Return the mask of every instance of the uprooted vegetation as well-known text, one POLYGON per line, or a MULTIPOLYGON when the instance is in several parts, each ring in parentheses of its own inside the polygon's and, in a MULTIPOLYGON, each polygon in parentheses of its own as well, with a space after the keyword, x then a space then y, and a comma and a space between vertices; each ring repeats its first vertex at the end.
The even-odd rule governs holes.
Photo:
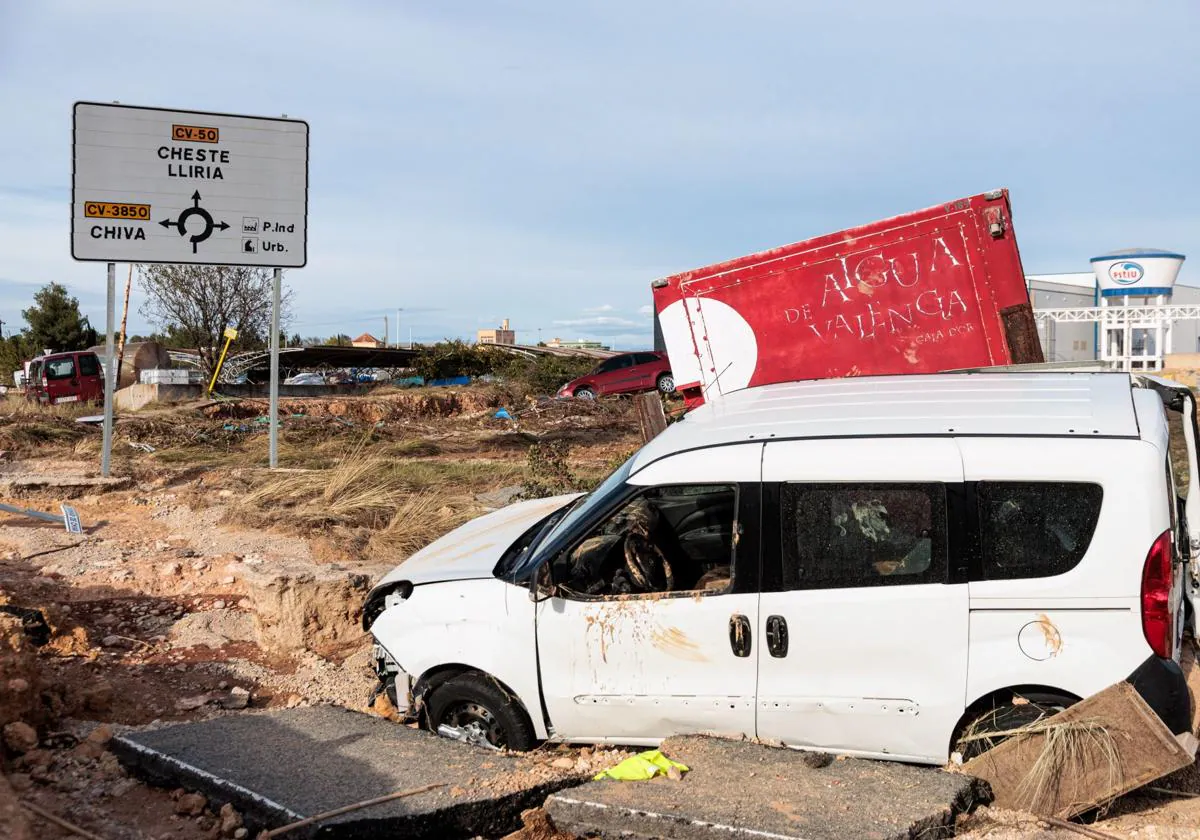
POLYGON ((613 452, 629 453, 636 447, 637 429, 628 401, 549 401, 517 403, 493 386, 456 389, 380 389, 367 396, 282 401, 280 409, 279 471, 265 470, 268 452, 267 403, 260 400, 218 400, 193 408, 154 409, 120 418, 114 451, 134 476, 163 472, 202 479, 199 492, 189 491, 188 504, 212 504, 211 489, 222 489, 225 523, 296 534, 320 534, 354 557, 395 559, 409 554, 489 508, 519 496, 527 498, 589 489, 614 467, 613 452), (504 406, 510 417, 494 416, 504 406))
POLYGON ((89 413, 94 413, 94 409, 74 404, 55 406, 39 406, 19 396, 0 397, 0 449, 18 456, 36 454, 41 448, 49 446, 67 447, 72 446, 87 436, 90 430, 77 422, 77 418, 89 413))

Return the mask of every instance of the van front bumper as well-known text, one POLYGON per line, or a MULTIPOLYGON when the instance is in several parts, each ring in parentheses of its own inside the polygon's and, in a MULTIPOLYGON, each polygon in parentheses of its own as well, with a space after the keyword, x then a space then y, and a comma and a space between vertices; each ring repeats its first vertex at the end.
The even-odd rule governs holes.
POLYGON ((404 671, 382 645, 375 642, 372 653, 381 689, 387 691, 390 700, 406 721, 416 720, 417 715, 413 690, 413 678, 404 671))
POLYGON ((1192 718, 1192 702, 1185 676, 1179 664, 1171 659, 1164 659, 1152 655, 1130 674, 1126 679, 1168 728, 1177 735, 1190 731, 1192 718))

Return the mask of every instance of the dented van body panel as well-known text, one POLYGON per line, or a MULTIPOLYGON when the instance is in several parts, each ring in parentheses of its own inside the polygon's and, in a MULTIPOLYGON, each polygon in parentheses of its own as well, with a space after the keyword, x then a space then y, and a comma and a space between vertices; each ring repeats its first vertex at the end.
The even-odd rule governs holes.
POLYGON ((538 738, 549 737, 538 704, 539 689, 534 632, 534 607, 527 590, 492 578, 416 585, 407 599, 395 596, 372 625, 372 634, 402 672, 401 683, 412 685, 412 706, 401 710, 416 718, 428 680, 440 671, 476 671, 491 676, 513 693, 527 709, 538 738))

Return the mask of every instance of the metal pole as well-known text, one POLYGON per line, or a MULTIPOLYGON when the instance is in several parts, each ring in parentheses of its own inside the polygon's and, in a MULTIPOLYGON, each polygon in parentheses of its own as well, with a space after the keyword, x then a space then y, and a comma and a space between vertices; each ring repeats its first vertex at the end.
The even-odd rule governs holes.
POLYGON ((273 470, 278 464, 278 407, 279 385, 279 342, 281 295, 281 268, 275 268, 273 282, 271 328, 270 357, 269 442, 269 465, 273 470))
POLYGON ((116 376, 114 336, 115 320, 116 269, 115 264, 110 262, 107 266, 106 338, 106 368, 101 473, 103 477, 110 477, 113 422, 113 402, 116 376))

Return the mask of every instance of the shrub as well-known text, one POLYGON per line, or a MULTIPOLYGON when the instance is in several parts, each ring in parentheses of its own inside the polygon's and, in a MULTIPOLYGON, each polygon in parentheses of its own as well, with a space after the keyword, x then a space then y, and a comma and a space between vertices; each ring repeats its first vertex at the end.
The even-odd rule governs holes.
POLYGON ((560 386, 569 381, 587 373, 595 367, 597 360, 583 357, 564 357, 548 355, 540 355, 533 359, 515 355, 509 357, 504 367, 496 372, 511 389, 533 396, 554 395, 560 386))
POLYGON ((473 345, 460 340, 442 342, 422 348, 414 360, 413 367, 416 373, 428 380, 462 376, 476 377, 496 373, 510 358, 509 354, 488 345, 473 345))
POLYGON ((568 463, 569 447, 564 441, 552 441, 531 445, 528 452, 527 476, 521 494, 521 498, 529 499, 546 497, 582 491, 584 487, 581 481, 572 471, 568 463))

